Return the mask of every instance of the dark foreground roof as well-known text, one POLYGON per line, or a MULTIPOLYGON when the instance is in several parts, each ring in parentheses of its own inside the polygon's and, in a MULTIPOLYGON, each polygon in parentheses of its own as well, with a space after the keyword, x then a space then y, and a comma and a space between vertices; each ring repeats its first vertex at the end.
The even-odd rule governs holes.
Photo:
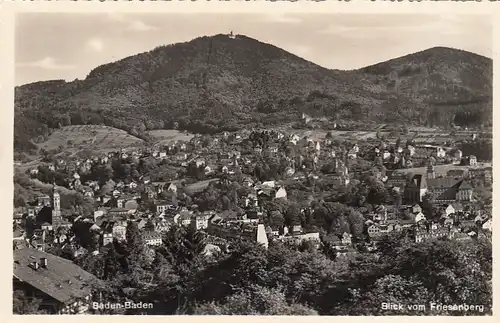
POLYGON ((30 248, 23 249, 14 251, 14 277, 34 287, 62 303, 67 304, 90 295, 91 289, 90 285, 94 282, 98 282, 98 279, 69 260, 47 253, 30 248), (40 258, 47 258, 47 268, 40 267, 36 270, 30 267, 30 263, 36 262, 40 263, 40 258))

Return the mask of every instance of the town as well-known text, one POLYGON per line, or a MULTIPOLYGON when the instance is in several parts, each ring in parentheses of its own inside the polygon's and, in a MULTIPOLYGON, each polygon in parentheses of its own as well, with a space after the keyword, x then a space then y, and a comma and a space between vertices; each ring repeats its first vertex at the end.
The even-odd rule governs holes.
MULTIPOLYGON (((14 263, 15 286, 27 293, 34 293, 44 299, 42 307, 50 313, 84 313, 89 311, 90 280, 99 280, 76 264, 78 259, 108 254, 115 245, 130 243, 130 235, 135 232, 144 252, 154 258, 155 250, 162 247, 168 234, 180 228, 193 234, 201 234, 204 242, 201 254, 208 259, 216 259, 218 255, 232 253, 232 242, 245 241, 260 244, 264 249, 279 242, 291 248, 321 250, 335 261, 346 261, 364 253, 377 253, 379 242, 391 237, 405 237, 416 243, 434 240, 449 240, 471 243, 482 237, 490 239, 492 230, 491 203, 492 168, 490 160, 478 160, 477 156, 463 154, 457 144, 466 142, 469 147, 482 138, 477 133, 449 134, 444 142, 418 136, 406 130, 360 139, 354 136, 342 138, 332 131, 317 135, 313 132, 304 133, 297 130, 256 129, 213 135, 195 135, 188 141, 174 141, 164 145, 155 144, 144 147, 131 147, 99 154, 87 150, 68 158, 47 154, 40 165, 15 172, 14 263), (44 277, 50 277, 51 283, 40 283, 44 277), (47 275, 47 268, 55 271, 47 275)), ((303 123, 311 123, 309 116, 303 115, 303 123)))

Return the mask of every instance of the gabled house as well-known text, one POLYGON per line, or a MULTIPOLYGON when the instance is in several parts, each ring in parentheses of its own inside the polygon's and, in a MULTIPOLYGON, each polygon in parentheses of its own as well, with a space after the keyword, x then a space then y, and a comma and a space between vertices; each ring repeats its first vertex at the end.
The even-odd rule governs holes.
POLYGON ((45 310, 50 314, 83 314, 88 311, 92 292, 90 287, 99 281, 96 277, 66 259, 31 248, 25 248, 14 251, 13 290, 20 290, 28 295, 32 295, 41 300, 40 308, 45 310))
POLYGON ((276 192, 275 194, 275 198, 278 199, 286 199, 287 197, 287 193, 284 187, 280 187, 276 192))

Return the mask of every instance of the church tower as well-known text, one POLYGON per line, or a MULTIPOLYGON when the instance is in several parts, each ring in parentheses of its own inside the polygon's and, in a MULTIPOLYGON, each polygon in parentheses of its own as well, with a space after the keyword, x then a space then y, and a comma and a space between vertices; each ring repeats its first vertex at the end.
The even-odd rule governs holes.
POLYGON ((427 167, 427 179, 434 179, 436 176, 435 172, 434 167, 431 162, 430 164, 429 162, 429 165, 427 167))
POLYGON ((57 190, 55 183, 53 187, 52 202, 52 225, 56 225, 61 222, 61 218, 60 201, 60 195, 57 191, 57 190))

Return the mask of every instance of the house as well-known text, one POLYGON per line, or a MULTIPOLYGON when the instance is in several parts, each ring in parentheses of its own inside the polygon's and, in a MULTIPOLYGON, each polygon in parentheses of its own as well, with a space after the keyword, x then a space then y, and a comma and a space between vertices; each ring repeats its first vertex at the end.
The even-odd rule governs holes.
POLYGON ((275 194, 275 198, 278 199, 286 199, 287 197, 287 193, 284 187, 280 187, 276 192, 275 194))
POLYGON ((204 171, 205 175, 208 175, 212 173, 213 171, 211 167, 207 165, 206 167, 205 165, 204 171))
POLYGON ((422 209, 420 205, 418 204, 414 204, 411 208, 411 212, 415 214, 423 211, 422 210, 422 209))
POLYGON ((279 150, 278 146, 274 144, 272 145, 270 145, 269 148, 269 152, 273 153, 277 153, 279 150))
POLYGON ((446 216, 450 216, 450 215, 455 213, 455 207, 454 209, 453 205, 449 204, 445 209, 444 211, 446 216))
POLYGON ((408 154, 411 158, 414 154, 415 156, 416 148, 411 145, 408 145, 406 149, 408 150, 408 154))
POLYGON ((158 232, 144 232, 143 234, 143 238, 146 245, 151 246, 158 246, 163 244, 161 243, 163 243, 161 234, 158 232))
POLYGON ((345 245, 351 245, 352 243, 352 235, 346 232, 344 232, 342 236, 341 242, 345 245))
POLYGON ((380 226, 376 224, 370 225, 367 229, 368 234, 371 238, 379 235, 380 233, 380 226))
POLYGON ((39 307, 45 310, 52 314, 83 314, 88 311, 91 298, 91 286, 99 281, 96 277, 76 265, 71 261, 57 256, 30 248, 14 250, 13 291, 19 290, 23 292, 27 295, 32 295, 43 300, 39 307))
POLYGON ((295 170, 294 167, 287 167, 285 170, 285 174, 288 176, 293 176, 295 174, 295 170))
POLYGON ((208 228, 209 219, 211 215, 209 214, 199 214, 194 217, 194 221, 191 221, 191 223, 194 227, 195 230, 204 230, 208 228))
POLYGON ((444 158, 446 155, 446 151, 441 147, 436 147, 436 157, 439 158, 444 158))
POLYGON ((275 187, 275 181, 266 181, 261 184, 262 187, 273 188, 275 187))
POLYGON ((252 178, 251 177, 247 177, 243 180, 243 184, 248 187, 250 187, 254 185, 254 182, 252 178))
POLYGON ((467 156, 462 159, 462 164, 465 165, 474 167, 477 166, 477 160, 476 156, 472 155, 468 156, 467 156))
POLYGON ((53 230, 53 226, 49 223, 47 222, 45 222, 41 224, 41 229, 44 230, 52 231, 53 230))
POLYGON ((289 139, 289 141, 295 145, 300 141, 300 137, 297 135, 296 134, 292 134, 289 139))
POLYGON ((464 179, 456 179, 447 177, 445 178, 436 178, 427 180, 428 190, 435 198, 435 201, 442 203, 449 203, 457 201, 460 202, 467 202, 472 201, 473 197, 472 195, 473 189, 470 183, 464 179))
POLYGON ((421 222, 426 220, 426 219, 425 215, 421 212, 419 212, 417 213, 412 215, 412 219, 415 224, 417 224, 421 222))
POLYGON ((16 212, 15 214, 14 212, 13 219, 14 223, 21 225, 24 221, 24 217, 22 212, 16 212))
POLYGON ((178 189, 176 185, 174 183, 170 183, 167 188, 167 191, 170 192, 177 193, 177 189, 178 189))
POLYGON ((258 199, 257 194, 251 193, 250 194, 249 193, 245 199, 245 207, 258 207, 258 199))
POLYGON ((446 174, 447 177, 455 177, 453 178, 465 177, 466 173, 465 170, 459 169, 451 169, 453 170, 449 170, 446 174))
POLYGON ((487 230, 491 232, 492 230, 492 219, 489 219, 482 224, 482 228, 483 230, 487 230))
POLYGON ((113 238, 118 240, 119 241, 125 241, 126 239, 126 229, 127 225, 122 221, 118 221, 116 222, 112 222, 109 224, 111 228, 111 231, 113 238))
POLYGON ((318 232, 312 232, 310 233, 290 234, 282 236, 281 235, 278 239, 282 241, 288 241, 293 243, 297 245, 299 245, 305 241, 309 241, 314 243, 315 247, 319 247, 320 243, 320 239, 319 234, 318 232))
POLYGON ((163 201, 164 202, 157 202, 155 206, 156 206, 156 213, 160 214, 164 214, 167 210, 171 208, 171 204, 168 203, 163 201))
POLYGON ((321 145, 319 141, 316 141, 314 144, 314 149, 317 150, 315 151, 319 153, 321 150, 321 145))
POLYGON ((266 248, 268 247, 268 240, 267 235, 264 224, 258 224, 250 222, 248 223, 242 223, 241 221, 233 220, 229 220, 227 221, 220 218, 212 217, 209 222, 208 229, 208 233, 217 237, 225 239, 229 239, 233 240, 236 239, 250 240, 255 241, 261 244, 266 248))
POLYGON ((453 164, 460 164, 461 161, 463 156, 462 151, 458 149, 457 149, 452 152, 451 156, 453 160, 453 164))
POLYGON ((186 227, 190 225, 192 221, 192 217, 193 215, 192 211, 188 211, 187 209, 183 209, 177 214, 176 223, 183 226, 187 226, 186 227))
POLYGON ((113 197, 117 198, 118 197, 122 194, 121 191, 120 191, 116 189, 112 192, 113 197))
POLYGON ((13 233, 13 240, 16 241, 24 241, 26 237, 26 233, 22 230, 16 229, 13 233))
POLYGON ((418 229, 416 230, 414 235, 414 239, 416 243, 422 242, 426 240, 437 239, 446 237, 450 237, 450 232, 449 228, 433 226, 430 227, 426 229, 418 229))
POLYGON ((406 176, 402 174, 400 175, 396 174, 392 174, 388 179, 386 182, 386 186, 390 187, 394 187, 405 188, 406 184, 407 184, 407 180, 406 176))
POLYGON ((221 252, 221 248, 217 245, 209 243, 207 243, 202 253, 204 256, 209 257, 210 257, 221 252))

